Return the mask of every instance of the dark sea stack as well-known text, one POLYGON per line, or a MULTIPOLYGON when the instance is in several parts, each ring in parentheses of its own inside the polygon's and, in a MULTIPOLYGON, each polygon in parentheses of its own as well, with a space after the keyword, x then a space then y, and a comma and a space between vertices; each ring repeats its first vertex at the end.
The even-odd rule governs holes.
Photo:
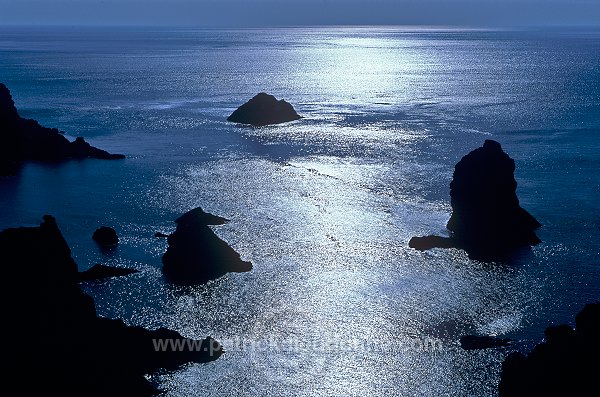
POLYGON ((466 335, 461 337, 459 341, 461 346, 465 350, 475 350, 491 348, 508 346, 512 342, 511 339, 503 338, 497 338, 489 336, 470 335, 466 335))
POLYGON ((172 369, 189 362, 201 363, 217 359, 222 353, 220 346, 211 338, 196 341, 185 338, 176 332, 164 329, 150 330, 125 325, 122 321, 98 317, 93 300, 79 288, 77 265, 71 257, 71 252, 53 217, 46 215, 40 227, 11 228, 0 232, 0 255, 2 255, 3 285, 0 289, 0 297, 3 304, 3 324, 0 330, 3 345, 1 362, 5 390, 18 390, 21 395, 78 395, 101 396, 115 395, 146 396, 155 395, 158 390, 143 376, 161 369, 172 369), (183 352, 169 346, 169 342, 183 346, 183 352))
POLYGON ((14 104, 10 91, 4 84, 0 83, 0 175, 15 175, 23 162, 28 160, 48 162, 55 162, 73 159, 95 158, 112 160, 126 158, 120 154, 111 154, 105 151, 91 146, 81 137, 72 142, 62 135, 62 132, 55 128, 47 128, 42 126, 35 120, 21 118, 14 104))
POLYGON ((586 305, 576 317, 576 324, 575 329, 566 324, 550 327, 545 330, 545 341, 535 346, 527 355, 517 352, 508 355, 502 365, 501 379, 499 385, 499 393, 500 397, 528 396, 572 395, 576 396, 595 395, 598 387, 598 358, 600 354, 600 301, 586 305))
POLYGON ((461 159, 456 165, 450 187, 451 204, 453 212, 447 224, 450 234, 450 238, 435 236, 418 237, 411 239, 409 246, 422 250, 438 247, 443 248, 455 247, 463 249, 468 253, 470 258, 485 261, 504 260, 520 248, 533 246, 541 242, 534 230, 542 225, 524 209, 520 207, 516 192, 517 183, 514 177, 515 163, 502 149, 498 141, 486 140, 483 146, 472 151, 461 159))
POLYGON ((116 232, 112 227, 102 226, 97 229, 93 232, 92 239, 100 245, 106 247, 114 246, 118 244, 119 240, 116 232))
POLYGON ((163 271, 167 279, 176 284, 185 285, 201 284, 213 279, 219 278, 229 272, 244 272, 252 269, 251 263, 241 260, 240 255, 216 235, 208 225, 222 224, 228 220, 205 212, 199 207, 184 214, 175 221, 177 225, 175 232, 168 237, 168 248, 162 258, 163 266, 163 271))
POLYGON ((140 272, 135 269, 116 267, 100 264, 96 264, 88 270, 78 273, 78 282, 87 281, 92 281, 103 280, 108 278, 125 276, 131 274, 140 272))
POLYGON ((453 212, 447 226, 458 245, 465 249, 473 258, 492 260, 502 257, 518 248, 535 245, 541 242, 533 231, 542 225, 520 205, 516 193, 517 182, 514 177, 515 163, 502 149, 498 142, 491 140, 485 140, 483 147, 474 150, 462 158, 456 165, 450 188, 451 204, 453 212))
POLYGON ((278 100, 273 96, 263 92, 258 94, 234 111, 226 120, 238 123, 248 124, 256 126, 262 126, 287 122, 297 120, 301 118, 290 104, 284 100, 278 100))

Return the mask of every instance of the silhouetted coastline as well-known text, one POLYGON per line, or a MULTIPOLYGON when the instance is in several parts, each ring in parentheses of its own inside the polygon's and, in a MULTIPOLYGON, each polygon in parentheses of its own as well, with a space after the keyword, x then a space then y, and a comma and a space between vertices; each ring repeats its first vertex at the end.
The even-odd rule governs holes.
POLYGON ((2 133, 0 137, 1 142, 0 149, 0 176, 13 175, 18 172, 23 162, 28 161, 58 162, 73 159, 81 159, 90 158, 112 160, 126 158, 121 154, 111 154, 88 144, 81 136, 70 142, 57 128, 47 128, 40 125, 37 121, 20 117, 13 101, 10 91, 4 84, 0 82, 0 129, 2 133))
POLYGON ((97 317, 94 300, 77 286, 81 276, 78 272, 69 247, 61 233, 53 216, 45 215, 40 227, 11 228, 0 232, 0 251, 3 257, 5 286, 1 289, 2 301, 6 303, 1 337, 4 343, 2 367, 6 390, 18 390, 19 394, 30 395, 41 390, 46 394, 102 396, 147 396, 156 394, 158 390, 143 376, 159 369, 172 370, 187 362, 205 362, 217 359, 223 353, 220 345, 210 337, 200 341, 189 340, 174 331, 163 328, 152 330, 125 325, 123 321, 97 317), (180 341, 184 349, 157 349, 157 343, 180 341))
POLYGON ((600 302, 588 303, 575 317, 575 328, 565 324, 546 328, 544 341, 536 346, 526 355, 519 352, 512 353, 504 360, 498 394, 502 397, 566 395, 580 396, 593 395, 597 389, 598 358, 600 354, 600 302))

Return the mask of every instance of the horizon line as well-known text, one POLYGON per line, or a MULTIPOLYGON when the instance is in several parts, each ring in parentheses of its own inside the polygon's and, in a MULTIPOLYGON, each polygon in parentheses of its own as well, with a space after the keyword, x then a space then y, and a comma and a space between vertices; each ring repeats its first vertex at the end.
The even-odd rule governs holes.
POLYGON ((116 23, 112 24, 100 23, 45 23, 41 24, 35 23, 9 23, 0 25, 0 29, 5 28, 96 28, 168 29, 189 30, 224 30, 243 29, 247 30, 262 29, 275 29, 340 28, 355 28, 360 29, 387 28, 411 30, 449 30, 464 31, 468 30, 477 31, 488 31, 553 30, 567 30, 571 29, 590 30, 600 30, 600 25, 574 24, 543 24, 494 26, 478 25, 450 24, 348 24, 301 24, 279 25, 216 25, 154 24, 116 23))

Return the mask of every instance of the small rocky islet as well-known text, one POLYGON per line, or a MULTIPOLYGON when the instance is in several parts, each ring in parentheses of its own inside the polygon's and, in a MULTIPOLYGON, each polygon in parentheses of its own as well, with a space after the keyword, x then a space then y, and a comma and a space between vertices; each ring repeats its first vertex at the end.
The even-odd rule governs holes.
POLYGON ((97 242, 99 246, 105 247, 109 247, 116 246, 119 241, 118 236, 114 228, 106 226, 102 226, 95 230, 92 236, 92 239, 97 242))
POLYGON ((279 100, 272 95, 261 92, 239 107, 227 118, 227 121, 255 126, 263 126, 283 123, 300 119, 302 118, 295 110, 292 105, 284 100, 279 100))

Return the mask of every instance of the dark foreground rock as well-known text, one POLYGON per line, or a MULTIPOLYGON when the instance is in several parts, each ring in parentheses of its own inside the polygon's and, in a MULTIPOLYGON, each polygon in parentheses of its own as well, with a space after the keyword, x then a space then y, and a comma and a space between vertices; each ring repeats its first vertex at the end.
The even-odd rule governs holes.
POLYGON ((498 338, 487 336, 470 335, 466 335, 461 337, 459 341, 461 346, 465 350, 471 350, 484 349, 498 347, 503 347, 507 346, 512 342, 511 339, 504 338, 498 338))
POLYGON ((94 158, 101 159, 121 159, 126 156, 119 154, 111 154, 105 151, 91 146, 80 136, 71 143, 58 129, 42 127, 37 121, 20 117, 12 99, 10 91, 4 84, 0 83, 0 175, 12 175, 17 173, 22 163, 29 160, 49 162, 57 162, 72 159, 94 158))
POLYGON ((96 241, 99 245, 104 246, 112 246, 117 245, 119 240, 116 232, 112 227, 102 226, 95 230, 91 238, 96 241))
POLYGON ((545 333, 545 341, 537 345, 527 355, 517 352, 506 357, 502 367, 501 379, 499 385, 499 395, 504 397, 521 396, 543 396, 560 395, 579 396, 596 395, 598 386, 598 357, 600 357, 600 301, 585 306, 576 316, 576 324, 575 329, 568 325, 562 325, 546 328, 545 333))
POLYGON ((538 244, 541 240, 535 235, 535 230, 542 225, 524 209, 520 207, 516 192, 517 183, 514 177, 515 163, 502 149, 498 141, 486 140, 483 146, 474 150, 462 158, 456 165, 450 187, 451 206, 453 211, 447 227, 450 232, 450 238, 434 236, 420 237, 412 240, 411 246, 418 249, 427 249, 436 247, 445 248, 454 247, 464 249, 471 258, 487 261, 501 260, 506 258, 518 249, 538 244))
POLYGON ((226 219, 205 212, 199 207, 184 214, 175 221, 177 225, 175 232, 168 237, 168 248, 162 258, 164 275, 173 283, 185 285, 200 284, 222 276, 229 272, 244 272, 252 269, 251 263, 241 260, 240 255, 235 251, 224 241, 217 237, 208 225, 220 224, 225 223, 226 219))
POLYGON ((301 118, 290 104, 284 100, 278 100, 273 96, 263 92, 258 94, 234 111, 226 120, 237 123, 250 124, 256 126, 263 126, 271 124, 277 124, 300 119, 301 118))
POLYGON ((135 273, 139 272, 138 270, 134 269, 109 266, 101 264, 97 264, 87 270, 78 273, 78 282, 87 281, 91 281, 102 280, 108 278, 124 276, 135 273))
POLYGON ((170 370, 188 362, 206 362, 218 358, 222 352, 218 343, 211 338, 196 341, 184 338, 177 332, 165 329, 150 330, 125 325, 122 321, 97 317, 93 300, 79 288, 77 266, 71 256, 71 252, 53 217, 46 215, 41 226, 6 229, 0 233, 0 252, 2 256, 3 284, 0 290, 0 301, 3 305, 3 324, 0 330, 0 336, 3 343, 1 364, 5 390, 17 390, 20 395, 146 396, 155 394, 158 390, 143 376, 162 368, 170 370), (176 349, 177 343, 184 348, 176 349))

